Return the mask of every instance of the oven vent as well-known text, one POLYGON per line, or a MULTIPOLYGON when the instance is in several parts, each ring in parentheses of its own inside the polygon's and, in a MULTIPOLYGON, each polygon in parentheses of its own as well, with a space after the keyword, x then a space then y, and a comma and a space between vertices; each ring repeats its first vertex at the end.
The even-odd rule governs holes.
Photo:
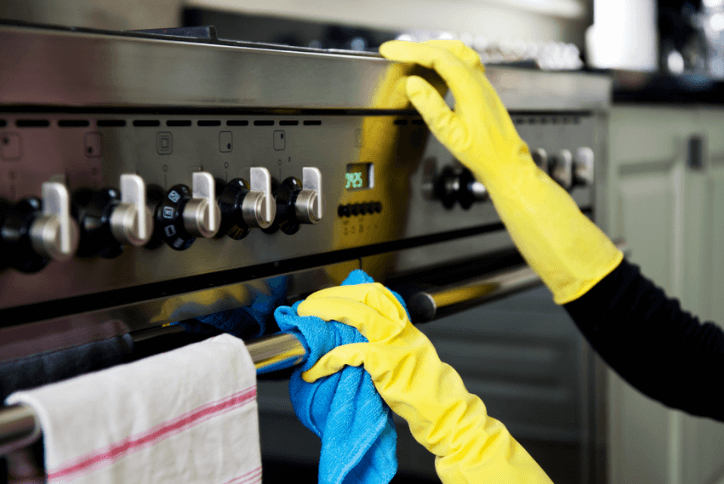
POLYGON ((249 123, 248 120, 228 120, 226 123, 227 126, 248 126, 249 123))
POLYGON ((72 119, 68 119, 64 120, 58 120, 58 127, 88 127, 90 124, 88 120, 72 119))
POLYGON ((299 121, 297 120, 283 120, 279 121, 279 123, 280 126, 295 126, 299 124, 299 121))
POLYGON ((107 119, 105 120, 97 120, 96 125, 99 127, 122 127, 126 126, 126 121, 124 120, 112 119, 107 119))
POLYGON ((51 123, 47 120, 43 119, 18 119, 15 123, 17 127, 22 128, 48 127, 51 123))
POLYGON ((258 120, 254 121, 254 126, 273 126, 275 122, 272 120, 258 120))
POLYGON ((218 120, 199 120, 197 123, 198 126, 203 127, 211 127, 220 126, 221 122, 218 120))
POLYGON ((305 120, 304 122, 303 120, 303 125, 308 126, 319 126, 322 124, 321 120, 305 120))
POLYGON ((188 127, 192 125, 192 122, 189 120, 167 120, 165 124, 169 127, 188 127))
POLYGON ((133 126, 136 127, 156 127, 160 126, 160 121, 156 120, 134 120, 133 122, 133 126))

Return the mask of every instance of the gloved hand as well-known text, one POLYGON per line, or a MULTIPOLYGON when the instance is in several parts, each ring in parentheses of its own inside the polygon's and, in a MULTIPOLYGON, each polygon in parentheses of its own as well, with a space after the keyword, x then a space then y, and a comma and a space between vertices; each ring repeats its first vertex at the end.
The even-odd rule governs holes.
POLYGON ((416 440, 436 455, 436 470, 443 483, 495 482, 500 483, 551 483, 550 479, 525 450, 512 437, 503 424, 487 415, 486 407, 479 397, 468 393, 458 373, 440 360, 431 342, 411 324, 402 305, 384 286, 376 283, 335 287, 314 293, 299 305, 297 311, 300 316, 317 316, 326 321, 338 321, 356 328, 370 341, 339 346, 325 355, 310 369, 301 375, 308 383, 338 371, 346 365, 355 366, 364 365, 379 393, 392 410, 407 421, 416 440))
POLYGON ((565 304, 583 295, 620 264, 623 255, 597 226, 582 214, 568 194, 533 162, 527 145, 519 136, 507 111, 485 76, 479 55, 461 42, 440 40, 421 43, 394 41, 383 43, 379 52, 388 59, 401 62, 413 62, 435 70, 447 83, 455 99, 455 111, 450 110, 439 93, 420 77, 410 76, 406 82, 407 95, 439 141, 485 185, 501 219, 524 258, 552 292, 556 303, 565 304))

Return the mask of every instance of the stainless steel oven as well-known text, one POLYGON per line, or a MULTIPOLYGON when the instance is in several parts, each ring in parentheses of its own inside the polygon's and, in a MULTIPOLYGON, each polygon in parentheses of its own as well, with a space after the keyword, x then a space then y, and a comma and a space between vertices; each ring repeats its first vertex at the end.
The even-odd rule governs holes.
MULTIPOLYGON (((442 356, 487 403, 490 414, 503 421, 557 482, 594 482, 601 477, 605 409, 599 370, 583 341, 543 289, 529 290, 512 299, 500 297, 539 285, 538 278, 524 267, 482 186, 433 138, 400 90, 400 78, 413 72, 440 84, 434 73, 364 53, 296 48, 220 40, 208 29, 123 33, 6 24, 0 26, 0 339, 22 340, 25 334, 45 334, 50 349, 57 333, 119 321, 140 340, 170 331, 167 324, 250 304, 271 279, 282 281, 285 303, 339 282, 358 267, 404 294, 416 322, 435 321, 423 326, 442 356)), ((584 212, 598 221, 604 208, 599 202, 605 169, 605 121, 610 99, 610 82, 606 76, 489 66, 486 71, 539 165, 566 187, 584 212)), ((312 435, 295 422, 283 377, 259 383, 262 449, 269 464, 313 468, 318 451, 312 435)), ((402 431, 398 449, 401 476, 434 477, 433 458, 402 431)), ((272 336, 272 321, 264 339, 248 341, 260 366, 284 358, 299 361, 298 344, 272 336)), ((19 425, 18 409, 5 409, 0 417, 19 425)), ((14 432, 3 422, 6 438, 14 432)))

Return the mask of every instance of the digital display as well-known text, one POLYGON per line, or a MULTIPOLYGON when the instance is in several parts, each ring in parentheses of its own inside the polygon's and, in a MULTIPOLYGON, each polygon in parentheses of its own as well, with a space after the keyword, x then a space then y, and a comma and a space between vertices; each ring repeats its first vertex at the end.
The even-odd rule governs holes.
POLYGON ((348 190, 357 190, 370 188, 374 185, 373 168, 373 163, 354 163, 352 164, 348 164, 345 176, 345 188, 348 190))

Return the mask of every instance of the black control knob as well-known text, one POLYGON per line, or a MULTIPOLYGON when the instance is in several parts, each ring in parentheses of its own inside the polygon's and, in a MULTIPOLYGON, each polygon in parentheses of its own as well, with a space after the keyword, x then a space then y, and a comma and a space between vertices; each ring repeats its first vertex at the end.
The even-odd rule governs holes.
POLYGON ((216 182, 218 196, 217 200, 221 211, 221 223, 217 237, 222 237, 225 235, 235 240, 240 240, 249 234, 251 227, 244 221, 242 208, 244 199, 251 190, 247 181, 241 178, 236 178, 227 183, 217 179, 216 182))
POLYGON ((81 189, 74 192, 72 200, 72 215, 78 221, 80 233, 80 240, 77 254, 81 257, 90 257, 99 256, 105 258, 115 258, 123 252, 123 246, 114 238, 110 229, 110 218, 114 208, 120 201, 120 193, 112 188, 106 188, 101 190, 81 189))
POLYGON ((436 180, 434 186, 434 197, 440 200, 445 208, 450 209, 454 206, 457 196, 460 181, 455 171, 451 166, 446 166, 436 180))
POLYGON ((487 190, 483 184, 475 179, 475 177, 470 170, 464 168, 459 177, 459 181, 458 185, 459 189, 458 196, 458 200, 462 208, 466 210, 470 208, 474 202, 487 200, 488 196, 487 190))
POLYGON ((26 273, 32 273, 40 271, 50 262, 50 258, 38 254, 33 250, 30 238, 30 229, 37 216, 41 213, 42 205, 40 199, 34 197, 25 199, 10 207, 4 217, 3 223, 0 229, 0 236, 3 240, 4 256, 9 266, 26 273))
POLYGON ((193 190, 182 184, 174 185, 159 202, 155 210, 154 217, 156 230, 154 238, 163 240, 172 248, 176 250, 184 250, 191 246, 197 236, 211 238, 216 235, 219 229, 221 218, 221 212, 216 199, 216 182, 211 174, 204 172, 194 172, 193 177, 193 190))
POLYGON ((276 192, 276 222, 280 230, 286 234, 291 235, 297 232, 302 224, 318 224, 324 216, 325 204, 322 188, 322 175, 319 169, 311 167, 303 167, 303 180, 301 181, 295 177, 289 177, 280 184, 276 192))
POLYGON ((42 199, 34 198, 27 198, 13 205, 5 201, 0 209, 2 210, 0 232, 7 265, 28 273, 37 272, 43 268, 51 261, 66 261, 74 255, 78 246, 78 227, 70 212, 70 197, 64 184, 56 182, 47 182, 42 184, 42 199))
POLYGON ((192 199, 192 192, 190 188, 185 185, 180 184, 172 187, 166 193, 164 197, 157 205, 154 216, 155 222, 155 237, 164 241, 172 248, 176 250, 184 250, 190 247, 195 240, 195 236, 192 235, 185 229, 183 213, 187 203, 192 199))

